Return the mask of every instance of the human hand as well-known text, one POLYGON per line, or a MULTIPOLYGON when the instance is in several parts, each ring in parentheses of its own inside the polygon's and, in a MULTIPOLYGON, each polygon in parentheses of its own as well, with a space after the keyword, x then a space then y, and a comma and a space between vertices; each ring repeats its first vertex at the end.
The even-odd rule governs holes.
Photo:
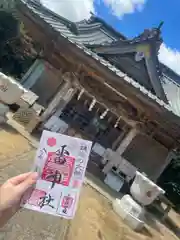
POLYGON ((20 207, 20 203, 21 199, 28 189, 30 189, 36 182, 38 178, 38 174, 36 173, 26 173, 10 179, 6 182, 0 187, 0 224, 1 226, 2 219, 7 221, 12 215, 16 213, 16 212, 20 207))

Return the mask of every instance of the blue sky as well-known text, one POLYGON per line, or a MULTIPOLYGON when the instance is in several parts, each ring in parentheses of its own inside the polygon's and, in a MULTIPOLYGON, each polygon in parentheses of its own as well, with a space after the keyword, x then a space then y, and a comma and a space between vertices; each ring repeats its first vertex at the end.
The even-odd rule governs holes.
POLYGON ((160 61, 170 67, 175 71, 180 74, 180 4, 180 0, 112 0, 42 0, 40 1, 52 10, 61 15, 73 21, 78 21, 90 17, 90 11, 94 12, 97 15, 102 18, 116 29, 121 32, 125 35, 130 38, 136 36, 140 33, 146 28, 154 27, 158 25, 161 21, 164 21, 164 25, 162 29, 162 33, 164 42, 161 47, 159 57, 160 61))
POLYGON ((116 16, 112 14, 112 12, 108 6, 102 1, 95 1, 95 10, 98 16, 102 17, 104 19, 118 30, 123 33, 128 37, 132 37, 142 32, 145 28, 149 28, 153 26, 157 26, 161 21, 164 21, 163 32, 162 30, 164 40, 167 45, 172 48, 176 48, 180 50, 180 30, 179 26, 180 22, 180 0, 149 0, 143 5, 143 9, 140 11, 136 11, 131 14, 125 14, 121 20, 116 16))

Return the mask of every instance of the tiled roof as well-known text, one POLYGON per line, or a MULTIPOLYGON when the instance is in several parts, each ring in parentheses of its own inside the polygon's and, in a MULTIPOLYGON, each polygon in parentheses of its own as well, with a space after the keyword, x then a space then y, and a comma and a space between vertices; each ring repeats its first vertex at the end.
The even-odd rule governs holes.
POLYGON ((73 23, 54 13, 53 13, 48 9, 47 9, 40 4, 34 3, 34 1, 29 1, 23 0, 20 2, 22 2, 27 5, 29 9, 30 9, 39 16, 50 25, 58 32, 63 34, 68 38, 78 43, 86 45, 87 44, 92 44, 90 45, 97 44, 110 43, 117 39, 117 38, 113 37, 104 30, 103 31, 102 24, 98 23, 92 20, 93 21, 82 21, 78 23, 73 23))
POLYGON ((103 65, 130 84, 137 89, 139 89, 143 94, 148 96, 152 100, 159 104, 162 108, 163 107, 176 115, 180 116, 180 107, 177 107, 180 102, 180 86, 170 79, 166 77, 162 79, 162 84, 170 104, 167 104, 152 93, 146 89, 146 88, 114 66, 108 61, 98 55, 86 46, 89 45, 111 43, 118 40, 121 37, 125 39, 121 34, 114 31, 114 35, 112 37, 112 29, 104 28, 102 21, 96 22, 93 18, 88 21, 85 20, 75 24, 67 20, 52 12, 40 4, 34 3, 34 0, 19 0, 24 4, 34 13, 38 15, 41 19, 51 26, 53 29, 70 42, 74 44, 86 54, 98 61, 103 65))

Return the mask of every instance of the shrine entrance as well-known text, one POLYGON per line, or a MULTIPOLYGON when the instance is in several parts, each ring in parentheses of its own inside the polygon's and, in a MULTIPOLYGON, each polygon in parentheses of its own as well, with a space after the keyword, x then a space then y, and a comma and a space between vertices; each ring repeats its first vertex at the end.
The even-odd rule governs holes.
POLYGON ((78 101, 78 94, 76 94, 70 102, 66 106, 59 117, 62 120, 68 124, 69 129, 73 129, 83 138, 91 140, 93 143, 93 145, 99 145, 106 150, 107 148, 116 149, 120 140, 124 137, 124 132, 125 122, 120 120, 117 123, 117 117, 98 103, 97 103, 92 106, 93 99, 84 94, 78 101))

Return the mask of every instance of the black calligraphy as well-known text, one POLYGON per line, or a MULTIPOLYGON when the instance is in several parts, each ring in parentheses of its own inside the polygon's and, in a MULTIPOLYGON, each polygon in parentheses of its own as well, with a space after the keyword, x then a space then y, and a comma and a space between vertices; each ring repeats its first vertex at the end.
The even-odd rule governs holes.
POLYGON ((79 156, 80 157, 85 159, 87 156, 87 151, 88 149, 86 145, 82 144, 80 147, 79 156))
POLYGON ((63 178, 62 174, 57 170, 54 172, 56 173, 50 174, 46 177, 47 180, 51 180, 52 182, 51 190, 52 189, 53 189, 56 183, 60 184, 63 178))
POLYGON ((41 161, 46 155, 47 157, 47 152, 45 148, 41 149, 40 148, 40 153, 39 153, 38 157, 41 161))
POLYGON ((77 163, 75 167, 74 174, 76 177, 81 178, 82 178, 84 173, 85 167, 85 166, 84 162, 86 157, 87 151, 88 150, 86 145, 82 144, 80 147, 79 158, 77 159, 77 163))
POLYGON ((49 193, 48 195, 44 195, 46 196, 40 198, 39 205, 41 209, 45 206, 50 206, 48 207, 54 208, 54 206, 50 204, 55 200, 51 197, 51 196, 49 193))
POLYGON ((83 151, 87 152, 87 150, 88 150, 86 145, 81 145, 80 147, 80 151, 82 151, 85 152, 83 151))
POLYGON ((74 170, 74 175, 79 178, 82 178, 84 171, 84 160, 82 159, 77 159, 77 163, 74 170))
POLYGON ((61 164, 65 164, 66 162, 66 158, 65 157, 70 155, 69 151, 67 151, 67 145, 65 145, 61 146, 61 150, 60 148, 57 152, 56 150, 55 163, 61 164))

